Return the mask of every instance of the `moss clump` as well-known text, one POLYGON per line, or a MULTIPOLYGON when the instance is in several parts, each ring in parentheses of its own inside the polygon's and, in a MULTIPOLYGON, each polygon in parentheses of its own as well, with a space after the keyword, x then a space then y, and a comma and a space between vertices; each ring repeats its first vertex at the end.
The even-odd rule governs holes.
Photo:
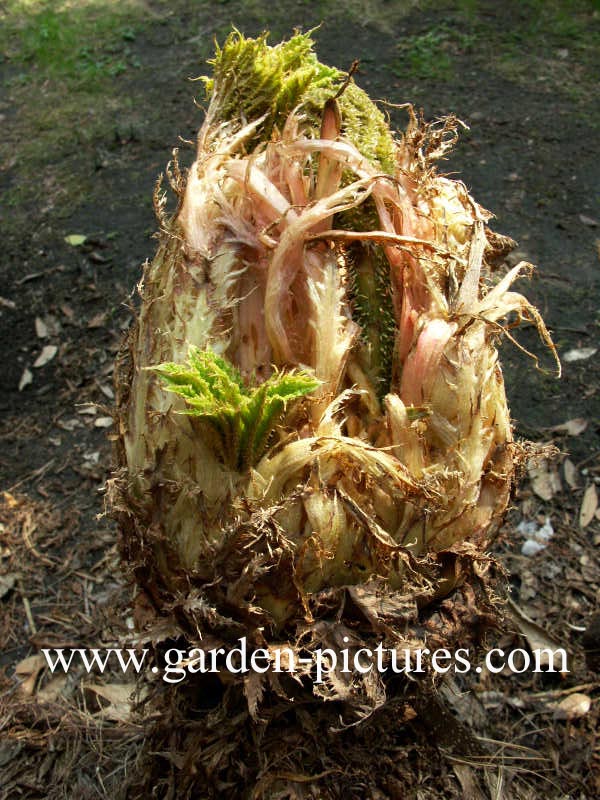
MULTIPOLYGON (((250 145, 269 139, 274 128, 281 128, 290 112, 300 106, 314 132, 318 135, 324 103, 341 89, 347 74, 337 69, 321 64, 314 53, 314 42, 309 34, 298 34, 275 46, 268 46, 266 33, 256 39, 248 39, 235 30, 228 37, 222 47, 217 47, 215 58, 208 62, 213 66, 213 78, 203 78, 207 94, 212 103, 211 124, 225 123, 240 119, 250 122, 265 116, 264 121, 250 145)), ((394 172, 394 145, 392 136, 384 116, 363 90, 351 82, 339 98, 342 121, 342 132, 372 164, 386 172, 394 172)))

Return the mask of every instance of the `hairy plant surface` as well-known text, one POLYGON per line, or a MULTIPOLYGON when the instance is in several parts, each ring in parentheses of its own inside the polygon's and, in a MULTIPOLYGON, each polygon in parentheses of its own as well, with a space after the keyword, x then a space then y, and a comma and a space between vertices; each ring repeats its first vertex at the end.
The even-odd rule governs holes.
MULTIPOLYGON (((352 627, 354 646, 375 633, 394 644, 422 641, 418 610, 485 573, 486 548, 503 518, 522 448, 514 443, 496 346, 499 338, 521 319, 531 321, 554 349, 537 310, 511 286, 530 266, 522 262, 495 279, 491 272, 514 243, 488 229, 490 214, 475 202, 463 184, 437 173, 436 163, 454 143, 460 123, 453 117, 429 124, 409 106, 407 130, 394 136, 381 112, 347 75, 318 63, 306 34, 274 47, 233 33, 216 55, 206 87, 211 102, 198 137, 197 159, 184 178, 175 159, 168 174, 180 202, 172 215, 165 214, 165 196, 158 187, 155 199, 161 229, 159 251, 143 272, 141 313, 121 357, 117 376, 120 466, 112 493, 123 532, 123 553, 157 612, 176 619, 180 633, 196 641, 200 632, 226 642, 246 634, 255 645, 286 641, 301 649, 324 642, 336 648, 352 627)), ((358 693, 369 706, 386 697, 379 677, 358 686, 352 677, 314 690, 330 698, 347 699, 358 693)), ((253 713, 262 694, 253 693, 253 713)))

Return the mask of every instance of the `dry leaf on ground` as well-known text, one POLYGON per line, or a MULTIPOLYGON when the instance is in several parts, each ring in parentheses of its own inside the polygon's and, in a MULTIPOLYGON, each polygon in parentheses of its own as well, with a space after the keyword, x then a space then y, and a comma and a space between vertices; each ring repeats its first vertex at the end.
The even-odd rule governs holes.
POLYGON ((558 649, 560 645, 540 626, 522 611, 516 603, 509 598, 508 606, 519 633, 524 637, 529 647, 533 651, 538 651, 540 667, 544 669, 551 667, 556 668, 557 664, 560 664, 560 659, 554 659, 551 654, 558 649))
POLYGON ((0 600, 8 594, 14 587, 19 576, 18 573, 9 573, 4 575, 0 575, 0 600))
POLYGON ((574 348, 565 352, 560 359, 565 362, 572 362, 589 359, 597 353, 597 348, 591 347, 586 347, 582 348, 574 348))
POLYGON ((43 339, 48 337, 48 328, 45 322, 39 317, 35 317, 35 326, 36 334, 38 338, 43 339))
POLYGON ((590 523, 593 518, 598 507, 598 498, 595 484, 591 483, 585 491, 580 509, 579 520, 580 527, 583 529, 590 523))
POLYGON ((554 715, 556 719, 575 719, 584 716, 590 711, 591 705, 591 701, 590 697, 582 693, 574 693, 563 698, 560 702, 556 704, 554 715))
POLYGON ((56 702, 59 698, 67 682, 67 675, 59 675, 54 677, 41 689, 36 694, 36 698, 39 702, 50 703, 56 702))
POLYGON ((583 418, 574 418, 551 428, 552 431, 558 433, 563 433, 570 436, 578 436, 586 430, 588 426, 588 421, 583 418))
POLYGON ((33 382, 33 374, 29 368, 25 368, 21 376, 18 387, 19 392, 28 386, 33 382))
POLYGON ((36 368, 40 368, 44 366, 54 359, 58 351, 58 347, 55 345, 45 345, 33 365, 35 369, 36 368))
POLYGON ((537 496, 546 501, 550 501, 556 493, 562 491, 562 485, 556 468, 549 468, 547 460, 543 460, 540 464, 528 468, 529 477, 531 481, 532 489, 537 496))
POLYGON ((99 715, 104 718, 119 722, 126 722, 130 718, 132 706, 131 697, 137 687, 133 683, 123 684, 114 684, 84 684, 83 689, 89 690, 99 697, 109 702, 107 706, 99 702, 101 708, 99 715))
POLYGON ((107 315, 106 312, 102 311, 94 315, 88 322, 87 327, 93 329, 101 327, 105 324, 107 315))
POLYGON ((32 696, 34 692, 37 679, 39 674, 46 665, 46 661, 42 655, 38 653, 24 659, 15 666, 15 674, 17 678, 21 680, 20 689, 22 693, 28 696, 32 696))
POLYGON ((576 489, 579 485, 579 473, 577 469, 571 460, 567 458, 564 463, 563 467, 564 471, 565 480, 571 489, 576 489))

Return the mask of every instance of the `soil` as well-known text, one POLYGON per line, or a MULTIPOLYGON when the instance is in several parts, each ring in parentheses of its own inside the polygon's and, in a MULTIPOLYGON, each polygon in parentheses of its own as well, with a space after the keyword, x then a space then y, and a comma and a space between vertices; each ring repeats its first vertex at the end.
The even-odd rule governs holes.
MULTIPOLYGON (((95 646, 114 637, 120 624, 108 608, 125 604, 127 594, 118 577, 114 525, 102 515, 104 483, 110 472, 110 417, 112 363, 129 322, 142 262, 154 254, 152 192, 173 147, 181 147, 184 164, 194 150, 178 138, 192 139, 203 116, 193 97, 201 98, 201 86, 186 79, 201 73, 216 34, 221 40, 232 22, 249 36, 270 27, 273 39, 325 22, 314 34, 320 59, 345 69, 361 58, 357 82, 373 96, 397 105, 410 101, 432 118, 454 112, 469 126, 443 170, 460 175, 476 199, 495 214, 494 228, 518 241, 518 256, 539 266, 530 283, 519 287, 542 312, 560 353, 599 347, 600 247, 600 162, 597 151, 600 110, 593 86, 600 69, 597 3, 473 3, 437 4, 352 2, 344 10, 325 3, 193 3, 149 3, 131 12, 136 34, 128 45, 129 67, 104 85, 80 111, 65 113, 69 127, 49 129, 34 113, 36 103, 56 106, 52 125, 59 125, 61 104, 69 101, 70 77, 53 76, 34 59, 20 60, 18 39, 8 42, 0 68, 4 88, 0 105, 5 140, 1 153, 0 187, 10 201, 0 223, 0 361, 2 365, 0 479, 2 502, 0 572, 14 584, 0 583, 2 684, 8 735, 0 745, 1 797, 116 797, 141 740, 141 730, 121 719, 106 740, 95 727, 93 702, 78 723, 48 713, 46 728, 15 689, 15 666, 45 646, 95 646), (45 345, 58 348, 46 365, 35 366, 45 345), (37 150, 28 167, 32 139, 46 147, 44 159, 37 150), (69 234, 85 235, 85 243, 74 247, 64 240, 69 234), (68 761, 77 740, 80 769, 68 761), (59 744, 47 749, 53 731, 59 744), (22 387, 27 369, 33 382, 22 387)), ((600 525, 596 516, 582 528, 579 513, 584 494, 600 477, 600 361, 597 353, 580 360, 563 360, 563 378, 556 379, 552 359, 531 326, 517 333, 520 344, 539 357, 541 367, 508 341, 500 351, 517 435, 557 445, 562 455, 553 463, 560 484, 542 496, 528 479, 523 484, 498 551, 513 576, 514 596, 522 608, 575 655, 575 668, 563 681, 528 676, 494 677, 478 694, 487 720, 477 722, 479 735, 539 752, 544 762, 520 765, 513 749, 506 760, 513 774, 528 778, 512 796, 591 798, 600 792, 597 720, 598 682, 583 658, 581 635, 598 605, 600 525), (514 528, 522 520, 551 520, 556 534, 544 552, 529 558, 520 554, 523 538, 514 528), (553 704, 571 692, 592 697, 592 710, 578 718, 560 719, 553 704), (586 421, 565 433, 555 427, 574 419, 586 421), (568 456, 577 477, 569 482, 563 465, 568 456)), ((421 791, 404 774, 406 797, 462 796, 487 797, 492 790, 476 763, 461 767, 420 739, 419 755, 404 748, 414 776, 429 763, 429 785, 421 791)), ((400 129, 405 112, 390 104, 390 118, 400 129)), ((367 796, 402 796, 388 787, 367 796)), ((18 2, 5 13, 18 15, 18 2)))

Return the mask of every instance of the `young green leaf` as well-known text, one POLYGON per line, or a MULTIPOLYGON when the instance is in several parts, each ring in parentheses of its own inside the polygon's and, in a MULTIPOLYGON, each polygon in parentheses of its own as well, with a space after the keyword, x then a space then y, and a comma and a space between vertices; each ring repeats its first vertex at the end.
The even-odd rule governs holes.
POLYGON ((71 234, 64 237, 65 242, 70 245, 75 247, 80 246, 86 242, 87 238, 85 235, 77 234, 71 234))
POLYGON ((184 398, 187 407, 184 413, 197 419, 206 442, 218 458, 239 471, 244 471, 257 462, 265 451, 270 435, 285 413, 288 404, 314 391, 320 384, 314 376, 304 372, 275 373, 260 386, 246 387, 238 370, 225 359, 211 351, 190 347, 187 364, 166 363, 151 368, 161 376, 165 389, 184 398))

